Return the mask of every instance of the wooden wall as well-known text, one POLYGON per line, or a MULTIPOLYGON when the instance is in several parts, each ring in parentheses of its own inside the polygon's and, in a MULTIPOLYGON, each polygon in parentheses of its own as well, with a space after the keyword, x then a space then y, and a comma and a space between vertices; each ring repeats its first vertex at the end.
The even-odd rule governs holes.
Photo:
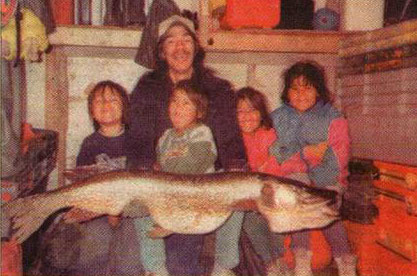
POLYGON ((365 36, 345 40, 342 44, 340 66, 338 72, 338 87, 342 108, 349 121, 352 141, 353 156, 357 157, 373 159, 403 164, 417 165, 417 25, 415 21, 405 24, 369 33, 365 36))

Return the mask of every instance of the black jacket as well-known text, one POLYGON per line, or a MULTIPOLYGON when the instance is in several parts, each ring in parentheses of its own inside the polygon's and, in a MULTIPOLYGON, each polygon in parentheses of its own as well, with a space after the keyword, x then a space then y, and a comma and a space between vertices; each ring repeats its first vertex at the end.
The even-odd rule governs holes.
MULTIPOLYGON (((153 71, 142 76, 131 95, 130 101, 131 105, 130 110, 130 127, 128 133, 127 143, 128 149, 128 167, 135 168, 149 169, 156 160, 155 149, 158 140, 166 129, 172 127, 168 114, 168 105, 169 97, 173 87, 173 83, 167 75, 153 71)), ((211 71, 207 69, 198 77, 194 75, 192 79, 199 88, 208 95, 209 101, 208 113, 204 122, 211 128, 216 142, 218 153, 218 159, 216 162, 216 169, 240 169, 246 166, 246 155, 236 117, 236 99, 230 83, 213 75, 211 71)))

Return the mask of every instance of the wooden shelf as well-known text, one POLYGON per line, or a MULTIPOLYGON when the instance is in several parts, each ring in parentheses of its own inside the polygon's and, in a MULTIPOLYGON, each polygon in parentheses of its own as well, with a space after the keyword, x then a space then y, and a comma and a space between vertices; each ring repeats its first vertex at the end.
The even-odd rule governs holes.
MULTIPOLYGON (((297 53, 337 53, 339 48, 339 43, 341 38, 345 34, 331 31, 327 32, 295 30, 240 29, 231 31, 219 30, 209 33, 200 31, 199 35, 200 41, 207 51, 220 52, 274 52, 297 53)), ((51 34, 49 38, 51 44, 55 46, 63 46, 70 47, 72 51, 76 54, 78 48, 83 47, 82 51, 91 53, 88 49, 94 49, 94 52, 105 52, 106 55, 115 49, 119 49, 113 55, 124 54, 128 51, 129 55, 138 48, 143 29, 135 29, 101 26, 59 25, 54 33, 51 34)))
POLYGON ((339 42, 343 34, 336 32, 325 32, 297 30, 284 30, 242 29, 240 30, 234 30, 230 31, 220 30, 208 33, 206 37, 200 39, 205 47, 209 51, 216 51, 239 52, 247 51, 252 52, 275 52, 298 53, 337 53, 339 48, 339 42))
POLYGON ((52 45, 61 46, 71 46, 115 48, 138 48, 143 29, 135 28, 125 28, 106 26, 97 26, 75 25, 58 25, 55 32, 49 35, 49 40, 52 45))
POLYGON ((357 55, 372 51, 384 49, 401 45, 412 44, 417 42, 417 20, 410 20, 404 22, 380 29, 359 33, 355 36, 347 37, 341 41, 339 54, 341 57, 357 55))
POLYGON ((259 52, 292 53, 324 53, 337 54, 339 49, 339 44, 340 40, 345 34, 333 31, 316 31, 294 30, 249 29, 228 30, 216 29, 217 25, 211 15, 208 0, 199 0, 199 37, 202 45, 207 51, 234 52, 259 52))
MULTIPOLYGON (((213 30, 210 18, 203 9, 201 12, 199 38, 202 45, 208 52, 259 52, 292 53, 321 53, 338 54, 342 56, 357 54, 378 48, 385 48, 393 45, 411 43, 417 41, 417 20, 412 20, 385 28, 367 32, 308 31, 304 30, 279 30, 261 29, 213 30)), ((138 48, 142 32, 142 28, 126 28, 103 26, 60 25, 55 32, 50 35, 49 39, 51 44, 57 46, 70 46, 72 52, 78 47, 93 49, 96 53, 102 51, 107 56, 112 50, 114 55, 131 55, 138 48)))

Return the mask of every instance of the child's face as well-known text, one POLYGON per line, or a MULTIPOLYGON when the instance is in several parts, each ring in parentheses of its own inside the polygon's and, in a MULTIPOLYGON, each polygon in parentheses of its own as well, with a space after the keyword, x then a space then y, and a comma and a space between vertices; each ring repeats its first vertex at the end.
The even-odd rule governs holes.
POLYGON ((252 133, 256 131, 261 125, 261 116, 260 111, 254 108, 249 100, 245 99, 243 99, 238 101, 237 108, 237 117, 239 125, 240 128, 243 133, 252 133))
POLYGON ((118 124, 122 124, 123 104, 120 95, 114 92, 108 87, 107 87, 101 92, 96 93, 92 102, 92 115, 95 120, 102 126, 106 126, 118 124))
POLYGON ((194 103, 190 100, 185 91, 181 90, 175 90, 172 95, 170 100, 169 109, 169 116, 174 128, 175 128, 178 133, 183 133, 187 129, 195 125, 199 118, 199 113, 194 103))
POLYGON ((293 80, 290 88, 288 91, 288 97, 290 105, 294 108, 299 112, 304 112, 312 107, 316 104, 318 96, 319 96, 316 88, 311 85, 307 83, 307 81, 304 76, 299 76, 293 80))

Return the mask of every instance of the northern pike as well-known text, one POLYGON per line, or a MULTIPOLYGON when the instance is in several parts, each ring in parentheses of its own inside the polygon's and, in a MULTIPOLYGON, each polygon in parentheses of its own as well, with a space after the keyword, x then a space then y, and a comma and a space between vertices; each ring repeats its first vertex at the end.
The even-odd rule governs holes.
POLYGON ((4 216, 11 218, 14 231, 13 237, 20 243, 27 239, 52 214, 62 209, 66 211, 76 208, 90 212, 95 215, 150 216, 161 228, 171 232, 186 234, 201 234, 210 232, 221 226, 234 211, 258 210, 267 220, 272 232, 285 232, 324 227, 338 218, 337 192, 315 188, 294 180, 259 173, 229 172, 198 175, 182 175, 157 172, 135 171, 137 172, 121 171, 97 175, 72 185, 62 187, 52 191, 16 199, 6 203, 1 208, 4 216))

